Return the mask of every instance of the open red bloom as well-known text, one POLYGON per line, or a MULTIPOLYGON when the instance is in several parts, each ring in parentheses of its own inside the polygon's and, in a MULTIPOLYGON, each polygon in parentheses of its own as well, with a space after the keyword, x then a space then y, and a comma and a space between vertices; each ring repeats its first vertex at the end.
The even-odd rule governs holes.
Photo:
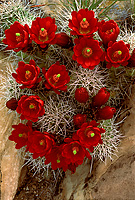
POLYGON ((41 81, 42 80, 41 76, 39 79, 38 76, 40 72, 40 68, 37 66, 36 65, 34 60, 32 58, 29 63, 30 64, 26 64, 22 61, 21 60, 18 64, 19 67, 16 70, 17 74, 13 73, 12 74, 12 75, 16 80, 17 83, 23 84, 23 86, 20 86, 21 89, 26 88, 31 88, 41 81))
POLYGON ((101 137, 101 133, 103 133, 106 131, 102 128, 98 128, 99 123, 95 123, 97 122, 94 120, 90 122, 83 123, 80 129, 78 130, 77 131, 73 138, 74 139, 79 139, 79 140, 81 144, 82 145, 86 148, 89 148, 91 152, 92 150, 93 152, 93 146, 97 146, 100 142, 101 145, 102 142, 101 137))
POLYGON ((85 89, 87 88, 82 87, 81 88, 77 88, 75 92, 75 98, 78 102, 83 103, 87 103, 85 102, 89 99, 89 95, 87 90, 85 89))
POLYGON ((98 19, 94 18, 94 13, 91 9, 90 12, 87 8, 85 9, 80 9, 78 12, 74 11, 70 14, 72 14, 72 20, 69 20, 69 28, 70 28, 74 31, 71 31, 72 36, 73 35, 77 35, 90 36, 95 32, 96 32, 98 28, 97 24, 97 20, 98 19))
POLYGON ((83 123, 86 122, 87 115, 85 114, 77 114, 73 116, 73 121, 76 126, 80 128, 83 123))
POLYGON ((95 66, 99 64, 102 59, 103 51, 100 47, 99 42, 96 40, 89 38, 83 38, 79 39, 75 39, 74 41, 76 45, 75 45, 73 50, 74 52, 72 59, 75 60, 84 68, 94 69, 95 66))
POLYGON ((45 112, 44 107, 44 102, 38 97, 40 96, 34 95, 36 96, 31 96, 23 95, 19 101, 18 102, 18 106, 16 110, 20 115, 21 113, 21 115, 20 119, 24 120, 25 119, 30 120, 34 122, 38 121, 38 117, 43 116, 45 112))
POLYGON ((57 26, 55 24, 55 19, 50 17, 43 18, 37 17, 36 20, 33 21, 32 24, 30 31, 31 39, 36 42, 36 43, 40 45, 41 48, 45 48, 48 44, 55 44, 56 40, 55 39, 55 33, 57 29, 57 26))
POLYGON ((55 91, 58 95, 59 94, 61 93, 57 90, 67 91, 67 87, 66 85, 70 80, 70 78, 68 74, 68 71, 67 71, 65 66, 64 65, 60 65, 59 62, 57 62, 51 66, 50 67, 46 73, 46 71, 44 67, 43 69, 43 73, 46 79, 45 86, 47 89, 51 89, 55 91))
POLYGON ((28 143, 29 141, 28 145, 27 150, 32 153, 33 153, 33 158, 35 159, 39 157, 39 156, 42 157, 51 152, 52 148, 55 143, 53 139, 52 138, 49 133, 46 132, 42 133, 39 131, 34 131, 28 138, 28 143))
POLYGON ((77 163, 75 164, 81 165, 83 162, 85 156, 89 158, 90 160, 91 158, 91 157, 88 151, 81 145, 79 141, 76 141, 69 138, 67 138, 63 141, 67 142, 67 144, 63 145, 62 156, 66 158, 67 159, 69 159, 71 163, 77 163))
POLYGON ((128 60, 130 59, 129 49, 129 45, 127 45, 122 41, 120 41, 113 43, 111 40, 108 45, 107 53, 105 57, 105 60, 109 63, 106 66, 108 69, 112 67, 112 66, 116 68, 120 66, 121 65, 126 66, 128 64, 128 60))
POLYGON ((46 160, 45 159, 45 164, 49 164, 51 161, 51 166, 53 170, 56 170, 57 168, 61 168, 64 170, 62 171, 67 171, 68 167, 68 165, 70 162, 70 160, 65 158, 65 157, 62 156, 62 151, 63 145, 59 145, 61 146, 55 146, 50 153, 45 156, 46 160))
POLYGON ((113 107, 107 106, 104 107, 99 109, 98 114, 97 112, 97 117, 98 119, 103 120, 111 119, 116 111, 117 110, 113 107))
POLYGON ((17 143, 15 147, 17 149, 19 149, 26 145, 27 145, 28 139, 28 134, 29 136, 32 132, 32 124, 31 122, 27 122, 27 124, 26 125, 21 123, 17 124, 19 125, 14 125, 12 126, 15 130, 12 131, 12 135, 9 136, 9 140, 14 141, 16 143, 17 143))
POLYGON ((98 28, 99 26, 98 33, 99 35, 103 41, 103 42, 106 46, 110 41, 115 42, 117 38, 120 31, 118 26, 116 22, 114 20, 110 20, 106 22, 103 20, 102 21, 98 23, 98 28))
POLYGON ((107 88, 102 88, 98 91, 97 95, 94 96, 92 101, 92 105, 96 107, 99 107, 105 104, 108 100, 110 96, 110 93, 105 89, 107 88))
POLYGON ((8 48, 7 46, 6 50, 10 50, 12 49, 16 52, 20 51, 21 50, 25 52, 29 46, 27 45, 31 43, 31 41, 29 37, 29 28, 27 24, 23 25, 25 26, 21 25, 18 21, 15 21, 14 24, 11 25, 10 28, 5 30, 5 33, 6 37, 7 38, 3 39, 3 43, 8 45, 8 48))

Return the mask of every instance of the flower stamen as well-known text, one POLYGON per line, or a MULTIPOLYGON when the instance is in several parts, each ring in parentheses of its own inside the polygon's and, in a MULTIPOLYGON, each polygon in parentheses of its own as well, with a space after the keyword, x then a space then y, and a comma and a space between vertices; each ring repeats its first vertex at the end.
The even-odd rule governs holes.
POLYGON ((94 137, 96 135, 93 133, 91 133, 91 137, 94 137))
POLYGON ((86 18, 83 18, 83 22, 87 21, 86 20, 86 18))
POLYGON ((122 52, 121 50, 117 50, 119 51, 115 51, 112 55, 112 59, 115 61, 117 61, 121 60, 122 52))
POLYGON ((83 49, 82 53, 84 57, 90 57, 91 56, 93 52, 91 48, 87 47, 83 49))
POLYGON ((21 137, 24 135, 22 134, 17 135, 20 137, 21 137))
POLYGON ((26 81, 27 80, 31 77, 31 75, 32 73, 28 70, 27 70, 25 74, 26 81))
POLYGON ((44 140, 41 140, 40 143, 40 145, 44 145, 45 144, 44 140))
POLYGON ((16 40, 17 42, 21 42, 22 38, 22 34, 18 33, 16 33, 16 40))
POLYGON ((52 77, 56 84, 58 82, 61 75, 59 74, 54 74, 53 77, 52 77))
POLYGON ((77 153, 77 151, 75 150, 73 150, 73 154, 76 155, 77 153))
POLYGON ((113 29, 109 29, 111 30, 108 30, 104 33, 108 34, 111 34, 113 31, 113 29))
POLYGON ((36 107, 34 103, 31 103, 29 106, 30 109, 35 109, 36 107))
POLYGON ((20 36, 20 33, 16 33, 16 36, 20 36))

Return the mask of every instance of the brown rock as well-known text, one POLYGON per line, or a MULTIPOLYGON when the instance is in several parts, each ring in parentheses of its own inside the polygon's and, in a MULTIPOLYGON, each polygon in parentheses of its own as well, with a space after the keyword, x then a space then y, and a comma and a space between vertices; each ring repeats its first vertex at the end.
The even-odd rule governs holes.
MULTIPOLYGON (((23 161, 19 153, 15 148, 15 143, 8 140, 8 138, 10 134, 12 127, 12 123, 17 124, 18 122, 19 121, 15 118, 14 111, 10 114, 6 113, 8 112, 8 110, 5 106, 5 101, 3 100, 1 100, 0 105, 0 117, 1 115, 0 124, 0 154, 1 172, 1 176, 2 174, 1 181, 1 200, 12 200, 16 192, 17 187, 18 183, 18 180, 22 164, 23 164, 23 161)), ((0 69, 4 68, 2 64, 1 63, 0 69)), ((1 74, 3 73, 1 72, 0 72, 1 74)), ((3 76, 4 78, 4 73, 3 76)))

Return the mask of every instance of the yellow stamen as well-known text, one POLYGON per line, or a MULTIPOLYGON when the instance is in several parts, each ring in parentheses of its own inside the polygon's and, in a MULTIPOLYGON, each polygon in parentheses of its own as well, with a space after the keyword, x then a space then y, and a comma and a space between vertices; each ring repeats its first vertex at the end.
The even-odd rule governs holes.
POLYGON ((94 137, 95 134, 93 133, 91 133, 91 137, 94 137))
POLYGON ((76 155, 77 153, 77 151, 75 150, 73 150, 73 154, 76 155))
POLYGON ((122 53, 122 51, 118 51, 118 54, 121 55, 122 53))
POLYGON ((20 33, 16 33, 16 36, 20 36, 20 33))

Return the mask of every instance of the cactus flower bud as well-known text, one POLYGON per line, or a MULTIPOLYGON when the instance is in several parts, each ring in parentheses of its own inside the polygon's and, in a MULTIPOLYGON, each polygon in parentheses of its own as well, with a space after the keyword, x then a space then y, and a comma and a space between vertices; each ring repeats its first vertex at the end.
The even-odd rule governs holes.
POLYGON ((83 103, 87 103, 85 102, 89 99, 89 95, 87 90, 85 89, 87 88, 80 87, 82 88, 77 88, 75 92, 75 98, 78 102, 83 103))
POLYGON ((66 33, 62 32, 57 34, 56 33, 56 38, 57 40, 56 44, 64 48, 69 48, 70 46, 74 46, 72 44, 72 40, 71 39, 66 33))
POLYGON ((6 107, 12 110, 16 110, 17 106, 18 106, 18 102, 15 98, 11 98, 10 100, 6 102, 6 107))
POLYGON ((73 121, 75 125, 79 128, 80 128, 83 123, 86 122, 87 115, 85 114, 77 114, 73 116, 73 121))
POLYGON ((102 88, 98 91, 97 95, 94 96, 92 101, 92 105, 95 107, 99 107, 105 104, 108 100, 110 96, 110 93, 105 89, 107 88, 102 88))
POLYGON ((116 111, 116 109, 114 107, 106 106, 103 108, 99 109, 99 110, 97 114, 97 118, 103 120, 111 119, 116 111))

